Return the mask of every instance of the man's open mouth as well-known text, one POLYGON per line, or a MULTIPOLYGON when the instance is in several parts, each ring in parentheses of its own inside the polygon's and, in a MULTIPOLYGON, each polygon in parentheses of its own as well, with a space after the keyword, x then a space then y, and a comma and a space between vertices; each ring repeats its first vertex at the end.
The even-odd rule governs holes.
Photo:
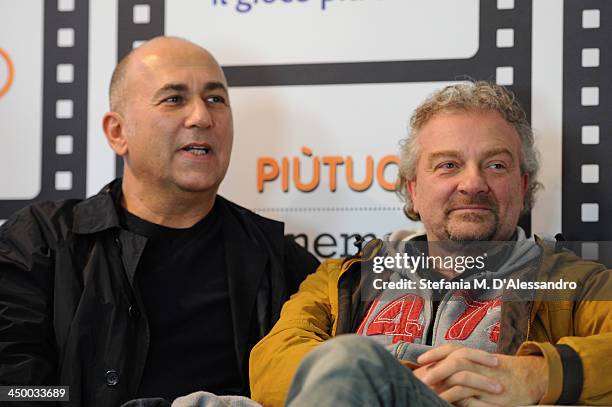
POLYGON ((211 150, 210 146, 206 145, 188 145, 182 148, 182 150, 190 153, 197 156, 201 156, 209 154, 211 150))

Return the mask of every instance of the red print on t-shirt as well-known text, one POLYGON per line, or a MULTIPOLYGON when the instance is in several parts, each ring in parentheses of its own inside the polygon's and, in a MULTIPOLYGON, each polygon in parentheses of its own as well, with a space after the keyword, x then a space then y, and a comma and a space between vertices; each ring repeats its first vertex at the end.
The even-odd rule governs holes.
POLYGON ((489 337, 489 338, 491 342, 498 343, 500 331, 500 322, 498 321, 490 328, 489 337))
MULTIPOLYGON (((407 294, 395 300, 384 307, 374 318, 368 327, 366 333, 367 336, 376 335, 386 335, 393 336, 392 344, 401 341, 413 343, 416 338, 422 337, 423 333, 423 325, 419 324, 418 320, 424 306, 424 300, 419 296, 412 294, 407 294)), ((372 306, 372 310, 377 304, 376 301, 372 306)), ((358 333, 364 329, 361 326, 358 333)), ((369 318, 366 316, 365 322, 369 318)))
MULTIPOLYGON (((500 297, 492 300, 482 301, 475 300, 471 298, 468 292, 464 291, 459 291, 453 296, 460 298, 464 301, 466 308, 456 321, 450 326, 445 335, 445 340, 464 340, 468 338, 490 310, 501 305, 502 302, 500 297)), ((497 342, 499 334, 499 322, 497 328, 493 327, 489 336, 493 342, 497 342)))

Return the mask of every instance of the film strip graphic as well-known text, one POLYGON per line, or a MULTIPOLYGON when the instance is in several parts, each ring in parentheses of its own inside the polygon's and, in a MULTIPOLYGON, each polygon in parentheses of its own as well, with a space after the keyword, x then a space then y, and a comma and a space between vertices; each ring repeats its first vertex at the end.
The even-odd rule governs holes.
POLYGON ((609 79, 609 73, 612 68, 609 39, 612 35, 612 4, 604 0, 564 0, 563 96, 563 138, 562 157, 563 167, 562 230, 568 240, 595 241, 612 240, 612 214, 609 210, 612 206, 612 177, 612 165, 608 154, 612 149, 612 140, 607 136, 612 130, 612 117, 609 112, 612 108, 612 83, 609 79))
MULTIPOLYGON (((118 0, 118 11, 117 62, 119 61, 133 49, 150 39, 164 34, 165 30, 165 0, 118 0)), ((118 177, 123 173, 123 160, 119 157, 115 157, 115 172, 118 177)))
POLYGON ((612 65, 609 52, 608 39, 612 33, 612 6, 608 0, 564 0, 563 94, 563 135, 562 158, 563 166, 562 189, 562 232, 568 240, 584 241, 574 245, 574 251, 584 258, 598 261, 610 266, 612 262, 608 241, 612 240, 612 217, 609 210, 612 203, 612 180, 609 175, 612 169, 608 153, 612 148, 612 140, 606 136, 612 129, 612 118, 608 113, 612 107, 611 92, 612 84, 607 77, 612 65))
POLYGON ((225 66, 224 70, 231 86, 266 86, 377 83, 454 81, 468 76, 475 79, 492 80, 507 86, 517 94, 527 111, 530 112, 531 94, 531 58, 532 6, 530 0, 479 0, 479 50, 473 57, 466 59, 340 63, 252 66, 225 66))
POLYGON ((87 112, 89 0, 51 0, 44 2, 43 96, 41 184, 41 190, 36 198, 24 200, 0 200, 0 219, 5 219, 21 208, 35 201, 84 197, 86 193, 87 112))

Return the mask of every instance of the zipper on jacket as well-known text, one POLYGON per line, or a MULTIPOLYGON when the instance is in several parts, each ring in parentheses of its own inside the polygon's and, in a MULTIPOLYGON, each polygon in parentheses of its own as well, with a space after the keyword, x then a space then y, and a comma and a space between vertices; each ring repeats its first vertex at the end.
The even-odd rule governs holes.
POLYGON ((427 331, 425 341, 426 345, 434 346, 433 342, 435 329, 434 328, 437 318, 437 312, 440 305, 441 301, 432 300, 428 302, 430 313, 430 320, 427 331))
POLYGON ((527 329, 525 341, 528 341, 530 336, 531 326, 531 319, 532 318, 528 317, 527 325, 527 329))
POLYGON ((528 320, 527 321, 527 328, 525 341, 528 341, 530 336, 531 331, 532 317, 532 315, 535 319, 535 313, 534 315, 535 308, 535 304, 532 302, 530 305, 528 314, 527 315, 528 320))

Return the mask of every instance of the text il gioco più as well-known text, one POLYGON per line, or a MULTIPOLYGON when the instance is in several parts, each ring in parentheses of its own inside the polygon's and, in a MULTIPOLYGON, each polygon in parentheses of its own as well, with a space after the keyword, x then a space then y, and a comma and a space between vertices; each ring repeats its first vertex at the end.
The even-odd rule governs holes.
POLYGON ((318 3, 321 10, 327 10, 329 6, 336 3, 339 4, 343 3, 348 4, 355 2, 362 2, 368 0, 211 0, 213 6, 233 6, 236 11, 240 13, 248 13, 256 9, 258 5, 268 6, 273 5, 293 5, 303 3, 318 3))

